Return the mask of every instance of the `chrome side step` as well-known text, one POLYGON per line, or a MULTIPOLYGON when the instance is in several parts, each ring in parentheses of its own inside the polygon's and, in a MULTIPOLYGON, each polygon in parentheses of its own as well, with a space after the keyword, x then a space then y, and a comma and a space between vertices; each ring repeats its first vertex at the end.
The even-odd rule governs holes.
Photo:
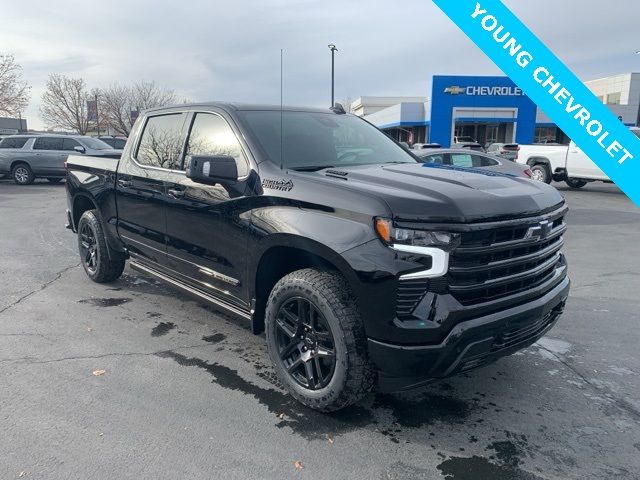
POLYGON ((251 320, 251 313, 248 311, 233 305, 225 301, 191 286, 164 273, 160 272, 153 268, 134 261, 130 261, 131 268, 139 272, 147 274, 178 288, 186 293, 199 298, 225 311, 233 314, 247 320, 251 320))

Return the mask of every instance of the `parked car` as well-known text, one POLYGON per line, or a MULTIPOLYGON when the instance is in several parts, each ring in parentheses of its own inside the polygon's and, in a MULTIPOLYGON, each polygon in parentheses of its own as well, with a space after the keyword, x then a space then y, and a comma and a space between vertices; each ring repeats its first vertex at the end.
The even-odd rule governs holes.
MULTIPOLYGON (((555 144, 521 146, 517 162, 529 165, 533 173, 534 179, 547 183, 553 181, 564 181, 570 188, 581 188, 590 182, 596 181, 611 182, 609 177, 572 141, 569 145, 555 144)), ((640 138, 640 127, 630 127, 631 132, 640 138)))
POLYGON ((468 149, 478 151, 484 151, 483 146, 479 143, 473 137, 467 136, 454 136, 454 138, 450 148, 464 149, 468 149))
POLYGON ((486 148, 485 152, 508 160, 515 161, 518 157, 520 148, 518 144, 512 143, 492 143, 486 148))
POLYGON ((441 144, 435 143, 415 143, 410 147, 414 150, 431 149, 435 149, 442 148, 441 144))
POLYGON ((480 152, 471 151, 464 149, 440 149, 436 151, 421 150, 414 153, 426 163, 446 166, 450 166, 456 168, 477 168, 525 178, 532 178, 532 173, 528 166, 519 164, 509 160, 500 158, 480 152))
POLYGON ((97 138, 113 148, 119 150, 123 149, 127 141, 126 137, 104 136, 102 136, 97 138))
POLYGON ((436 169, 419 162, 415 156, 365 120, 339 111, 209 103, 148 110, 137 119, 120 160, 71 155, 67 161, 68 225, 77 235, 80 258, 88 278, 96 282, 111 282, 120 276, 128 259, 132 268, 157 278, 249 323, 256 334, 266 330, 267 349, 279 379, 293 397, 312 408, 328 412, 354 403, 375 387, 383 391, 397 391, 479 367, 530 345, 552 328, 563 310, 569 291, 567 267, 562 251, 567 208, 556 188, 508 175, 487 175, 479 169, 436 169))
POLYGON ((37 177, 43 177, 53 183, 61 181, 66 174, 64 165, 67 157, 70 153, 104 157, 119 158, 122 151, 114 149, 100 140, 86 136, 52 135, 18 135, 6 137, 0 142, 0 174, 11 174, 18 185, 30 185, 37 177))

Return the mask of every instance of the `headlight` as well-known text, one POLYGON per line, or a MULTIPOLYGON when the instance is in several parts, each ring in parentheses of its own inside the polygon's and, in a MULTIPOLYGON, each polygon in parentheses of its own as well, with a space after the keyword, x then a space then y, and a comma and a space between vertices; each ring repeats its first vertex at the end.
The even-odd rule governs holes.
POLYGON ((389 245, 399 244, 417 246, 426 246, 437 247, 449 251, 459 245, 460 241, 460 234, 438 231, 415 230, 402 228, 395 228, 391 220, 382 218, 375 218, 375 230, 382 241, 389 245))

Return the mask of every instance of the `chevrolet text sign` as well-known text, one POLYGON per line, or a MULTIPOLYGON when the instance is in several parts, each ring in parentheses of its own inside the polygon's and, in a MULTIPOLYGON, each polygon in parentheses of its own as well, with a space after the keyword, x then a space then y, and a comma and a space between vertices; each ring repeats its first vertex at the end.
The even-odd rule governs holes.
POLYGON ((591 91, 499 0, 433 0, 511 79, 530 98, 629 196, 636 204, 640 206, 640 139, 631 133, 591 91))
POLYGON ((522 90, 517 87, 484 86, 469 86, 464 88, 457 86, 453 86, 445 89, 444 92, 454 95, 461 94, 465 94, 469 96, 522 96, 523 94, 522 90))

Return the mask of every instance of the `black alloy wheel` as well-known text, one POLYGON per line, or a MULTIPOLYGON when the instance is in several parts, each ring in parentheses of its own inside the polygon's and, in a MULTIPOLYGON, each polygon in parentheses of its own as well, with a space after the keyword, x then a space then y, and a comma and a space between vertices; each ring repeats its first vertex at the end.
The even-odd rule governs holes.
POLYGON ((335 343, 330 326, 318 308, 307 299, 300 297, 292 297, 282 304, 275 319, 276 327, 276 342, 278 349, 278 355, 283 367, 297 384, 309 390, 319 390, 328 385, 334 374, 336 362, 335 343))
POLYGON ((80 253, 81 259, 88 273, 93 275, 97 272, 99 257, 96 235, 89 222, 84 222, 81 226, 79 233, 80 239, 80 253))

